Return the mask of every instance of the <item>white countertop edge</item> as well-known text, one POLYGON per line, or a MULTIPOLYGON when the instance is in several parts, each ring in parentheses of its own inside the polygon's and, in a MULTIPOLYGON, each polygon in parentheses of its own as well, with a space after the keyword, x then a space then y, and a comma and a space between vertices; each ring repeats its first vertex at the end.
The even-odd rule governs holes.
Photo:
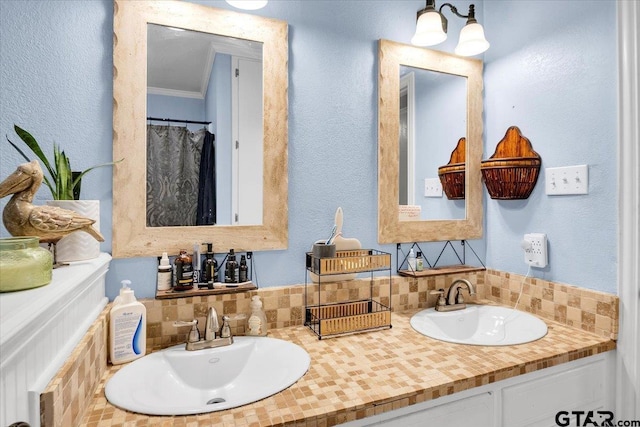
MULTIPOLYGON (((19 334, 28 334, 57 313, 78 295, 82 293, 82 288, 102 275, 106 274, 112 256, 106 253, 102 253, 96 258, 91 260, 74 262, 67 266, 61 267, 53 270, 53 278, 50 284, 41 287, 27 290, 0 294, 0 347, 6 349, 15 338, 21 339, 19 334)), ((4 352, 0 360, 4 359, 4 352)))

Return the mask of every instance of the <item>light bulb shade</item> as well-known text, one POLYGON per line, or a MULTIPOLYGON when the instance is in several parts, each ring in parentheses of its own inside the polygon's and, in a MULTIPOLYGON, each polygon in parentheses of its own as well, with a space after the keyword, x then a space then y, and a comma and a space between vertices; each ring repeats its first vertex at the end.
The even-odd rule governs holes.
POLYGON ((416 31, 411 40, 411 44, 418 46, 430 46, 438 44, 446 40, 447 36, 443 28, 441 15, 436 11, 423 13, 417 18, 416 31))
POLYGON ((255 10, 263 8, 268 2, 268 0, 226 0, 227 3, 232 6, 240 9, 249 10, 255 10))
POLYGON ((455 49, 455 54, 462 56, 471 56, 479 54, 487 50, 491 44, 485 39, 483 27, 477 22, 475 23, 469 23, 461 30, 458 44, 455 49))

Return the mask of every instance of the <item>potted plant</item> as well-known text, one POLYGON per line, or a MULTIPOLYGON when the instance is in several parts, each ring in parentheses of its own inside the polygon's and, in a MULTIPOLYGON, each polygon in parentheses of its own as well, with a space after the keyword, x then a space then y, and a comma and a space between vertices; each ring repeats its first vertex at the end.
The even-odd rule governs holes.
MULTIPOLYGON (((26 145, 38 158, 45 167, 44 182, 51 192, 53 200, 47 202, 47 204, 75 211, 82 215, 95 220, 94 227, 99 230, 100 210, 100 200, 80 200, 81 179, 87 173, 96 168, 113 165, 118 162, 110 162, 91 167, 81 172, 72 171, 69 158, 54 142, 53 149, 53 162, 49 161, 37 141, 30 133, 14 124, 14 131, 26 145)), ((56 258, 59 263, 84 260, 96 258, 100 253, 100 245, 94 238, 83 232, 76 232, 70 234, 59 241, 56 246, 56 258)), ((27 161, 31 160, 18 146, 7 137, 8 141, 27 161)))
MULTIPOLYGON (((91 167, 81 172, 72 171, 69 159, 63 151, 54 143, 53 150, 54 157, 52 163, 48 160, 37 141, 30 133, 14 124, 14 129, 16 133, 38 158, 45 167, 50 176, 48 178, 45 173, 44 179, 45 185, 50 189, 53 200, 79 200, 82 177, 87 173, 92 170, 100 167, 113 165, 118 162, 110 162, 91 167)), ((28 161, 32 160, 14 143, 7 137, 8 142, 28 161)))

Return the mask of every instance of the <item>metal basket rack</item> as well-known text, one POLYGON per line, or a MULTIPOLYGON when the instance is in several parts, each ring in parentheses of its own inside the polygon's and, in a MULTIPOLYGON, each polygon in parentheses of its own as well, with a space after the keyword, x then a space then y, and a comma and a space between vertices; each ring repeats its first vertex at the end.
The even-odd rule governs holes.
POLYGON ((305 324, 321 339, 326 337, 342 335, 352 333, 391 328, 391 254, 373 249, 360 249, 354 250, 337 251, 336 256, 329 258, 317 258, 310 252, 306 252, 305 307, 305 324), (322 303, 323 277, 325 277, 325 285, 330 276, 346 273, 370 273, 369 292, 368 298, 332 303, 322 303), (389 307, 380 301, 373 299, 374 272, 386 271, 388 275, 388 287, 389 307), (310 298, 309 281, 309 272, 318 275, 317 291, 317 300, 313 303, 309 303, 310 298))

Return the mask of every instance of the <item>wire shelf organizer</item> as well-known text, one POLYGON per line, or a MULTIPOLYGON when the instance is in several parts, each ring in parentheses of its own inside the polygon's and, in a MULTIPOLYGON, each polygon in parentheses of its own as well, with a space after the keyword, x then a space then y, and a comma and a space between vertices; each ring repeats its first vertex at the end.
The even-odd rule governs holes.
MULTIPOLYGON (((305 303, 305 323, 320 339, 331 336, 337 336, 352 333, 391 328, 391 254, 373 249, 349 250, 337 251, 335 257, 327 258, 319 258, 314 256, 312 252, 306 252, 305 303), (370 273, 370 277, 368 297, 354 300, 335 302, 323 302, 323 276, 326 282, 332 281, 330 276, 347 273, 370 273), (388 276, 388 305, 383 304, 380 299, 382 292, 378 292, 378 298, 374 300, 375 272, 386 272, 388 276), (316 293, 315 289, 309 289, 309 272, 318 275, 318 283, 311 286, 317 287, 317 293, 313 303, 311 293, 316 293)), ((384 286, 379 286, 381 291, 384 286)))

